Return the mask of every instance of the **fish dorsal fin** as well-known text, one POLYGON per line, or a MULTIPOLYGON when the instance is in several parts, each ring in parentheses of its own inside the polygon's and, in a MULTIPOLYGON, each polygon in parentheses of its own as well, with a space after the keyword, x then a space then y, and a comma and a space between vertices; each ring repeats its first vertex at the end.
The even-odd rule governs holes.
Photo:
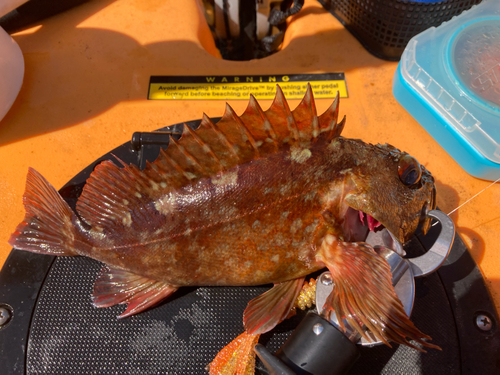
POLYGON ((238 116, 227 103, 224 115, 217 123, 213 123, 205 114, 199 128, 193 131, 186 126, 179 141, 172 141, 167 149, 153 164, 164 166, 174 163, 181 183, 185 183, 185 179, 190 180, 211 176, 215 173, 220 172, 270 154, 297 143, 310 143, 318 139, 320 135, 329 141, 339 136, 342 130, 344 122, 338 123, 339 94, 325 113, 318 117, 311 87, 308 83, 306 94, 297 108, 291 111, 282 91, 278 85, 275 98, 271 106, 267 111, 263 111, 255 98, 251 94, 248 106, 242 115, 238 116))
POLYGON ((115 231, 119 229, 129 230, 131 207, 145 207, 149 209, 148 202, 152 202, 181 187, 193 183, 199 179, 216 175, 237 166, 296 145, 308 145, 320 138, 330 140, 340 135, 344 122, 337 124, 339 100, 338 96, 326 112, 318 117, 311 87, 309 84, 306 94, 295 110, 291 111, 279 85, 274 101, 268 110, 264 111, 252 95, 244 113, 239 117, 228 104, 222 118, 216 124, 204 114, 199 127, 194 131, 186 125, 179 140, 171 138, 168 148, 161 151, 156 161, 149 163, 143 171, 132 165, 120 168, 110 162, 101 163, 94 171, 87 183, 77 204, 77 209, 82 218, 89 224, 115 231))

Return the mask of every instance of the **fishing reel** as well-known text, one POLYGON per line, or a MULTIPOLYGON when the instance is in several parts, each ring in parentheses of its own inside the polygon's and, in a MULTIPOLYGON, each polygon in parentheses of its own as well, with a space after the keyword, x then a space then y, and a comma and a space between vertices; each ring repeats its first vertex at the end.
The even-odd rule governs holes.
MULTIPOLYGON (((329 272, 324 272, 318 277, 316 287, 316 311, 308 313, 283 346, 273 356, 263 345, 259 344, 254 348, 257 354, 271 375, 305 374, 322 375, 342 374, 346 373, 359 356, 359 345, 370 347, 382 344, 368 329, 365 333, 371 340, 365 339, 344 320, 345 333, 339 327, 339 320, 335 313, 331 313, 328 319, 323 308, 326 300, 335 286, 329 272)), ((441 231, 433 246, 423 255, 413 258, 404 258, 399 254, 405 254, 401 243, 386 229, 376 232, 370 231, 365 242, 374 247, 375 251, 387 261, 391 267, 392 281, 395 291, 403 305, 406 314, 410 316, 414 305, 415 293, 415 278, 423 277, 437 270, 446 259, 452 247, 455 234, 455 229, 452 220, 443 212, 436 210, 432 210, 427 214, 441 223, 441 231)))

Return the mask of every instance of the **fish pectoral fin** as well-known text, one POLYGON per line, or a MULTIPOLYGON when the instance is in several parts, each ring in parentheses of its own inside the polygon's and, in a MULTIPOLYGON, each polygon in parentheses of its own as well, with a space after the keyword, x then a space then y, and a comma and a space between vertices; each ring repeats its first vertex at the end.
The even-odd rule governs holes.
POLYGON ((93 305, 98 308, 103 307, 108 307, 120 304, 127 304, 127 310, 117 318, 124 318, 136 314, 149 308, 166 298, 176 291, 178 288, 165 283, 149 279, 130 272, 105 266, 103 267, 94 284, 94 288, 92 298, 93 305))
POLYGON ((210 375, 229 374, 253 374, 255 369, 255 353, 254 348, 257 343, 260 336, 259 334, 249 334, 245 331, 221 350, 214 359, 207 367, 210 375))
POLYGON ((294 306, 296 300, 302 288, 304 281, 304 277, 276 284, 272 288, 263 294, 255 298, 249 302, 243 314, 243 321, 246 331, 250 334, 261 334, 269 331, 289 316, 290 311, 294 306))
POLYGON ((367 328, 380 340, 390 347, 389 341, 406 345, 421 351, 422 349, 411 344, 408 340, 412 340, 426 347, 440 349, 440 348, 423 340, 431 338, 415 327, 406 314, 402 304, 396 294, 392 285, 390 267, 388 263, 374 251, 372 247, 365 243, 351 243, 338 241, 333 235, 327 234, 324 239, 319 252, 319 256, 331 273, 335 286, 331 294, 327 299, 323 308, 335 311, 339 320, 340 328, 345 331, 344 319, 366 339, 370 340, 366 335, 363 326, 367 328))

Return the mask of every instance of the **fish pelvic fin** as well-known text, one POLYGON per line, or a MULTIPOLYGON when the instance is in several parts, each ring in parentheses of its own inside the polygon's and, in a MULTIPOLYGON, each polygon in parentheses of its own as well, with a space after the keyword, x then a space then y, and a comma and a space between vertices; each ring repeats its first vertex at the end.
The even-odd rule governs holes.
POLYGON ((207 367, 210 375, 230 374, 231 375, 245 375, 254 374, 255 368, 255 353, 254 348, 257 343, 260 336, 259 334, 251 334, 244 332, 221 350, 214 359, 207 367))
POLYGON ((302 289, 304 278, 299 278, 292 280, 275 284, 272 288, 263 294, 255 298, 249 302, 243 314, 243 320, 244 326, 248 334, 261 334, 269 331, 282 321, 286 319, 289 315, 294 306, 298 296, 302 289))
POLYGON ((295 307, 304 308, 309 302, 310 296, 305 295, 315 292, 315 282, 313 278, 309 283, 305 282, 303 277, 297 279, 275 284, 270 290, 250 301, 244 313, 244 323, 246 331, 240 335, 229 344, 224 347, 207 367, 211 375, 228 374, 237 374, 245 375, 254 374, 255 366, 255 353, 254 348, 258 341, 261 334, 269 331, 282 321, 295 315, 295 307), (305 302, 304 306, 301 305, 305 302))
POLYGON ((18 226, 8 241, 10 245, 17 249, 36 253, 60 256, 71 256, 78 255, 75 250, 76 241, 81 242, 77 245, 81 247, 86 244, 80 237, 77 225, 79 221, 75 214, 54 187, 38 172, 34 168, 29 168, 23 201, 26 213, 24 219, 18 226))
POLYGON ((406 345, 420 351, 425 351, 409 342, 411 340, 425 347, 441 349, 437 346, 429 343, 430 337, 424 334, 411 322, 406 313, 392 286, 390 267, 388 263, 376 253, 372 247, 365 243, 351 243, 339 241, 333 234, 326 234, 320 249, 318 257, 328 268, 331 273, 335 286, 331 294, 327 299, 323 308, 336 313, 339 321, 340 328, 345 331, 344 319, 366 339, 370 341, 363 328, 369 329, 376 337, 390 347, 389 341, 406 345))
POLYGON ((127 304, 126 310, 117 318, 124 318, 136 314, 149 308, 155 305, 175 292, 178 288, 165 283, 149 279, 124 270, 116 269, 105 266, 102 269, 95 283, 92 298, 93 305, 97 308, 113 306, 119 304, 127 304))

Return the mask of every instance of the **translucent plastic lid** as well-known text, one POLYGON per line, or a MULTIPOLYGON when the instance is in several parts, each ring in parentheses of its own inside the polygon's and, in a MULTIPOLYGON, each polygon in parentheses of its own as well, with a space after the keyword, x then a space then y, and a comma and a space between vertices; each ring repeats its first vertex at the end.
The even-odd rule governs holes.
POLYGON ((480 102, 484 101, 498 109, 500 108, 500 19, 492 19, 472 23, 459 32, 454 39, 452 47, 452 53, 451 57, 454 71, 463 86, 471 91, 470 96, 478 96, 478 98, 474 98, 480 102))
POLYGON ((402 56, 400 65, 402 76, 440 116, 442 125, 446 127, 451 126, 480 153, 489 160, 495 163, 500 163, 500 0, 487 0, 436 28, 431 28, 416 36, 411 40, 402 56))

